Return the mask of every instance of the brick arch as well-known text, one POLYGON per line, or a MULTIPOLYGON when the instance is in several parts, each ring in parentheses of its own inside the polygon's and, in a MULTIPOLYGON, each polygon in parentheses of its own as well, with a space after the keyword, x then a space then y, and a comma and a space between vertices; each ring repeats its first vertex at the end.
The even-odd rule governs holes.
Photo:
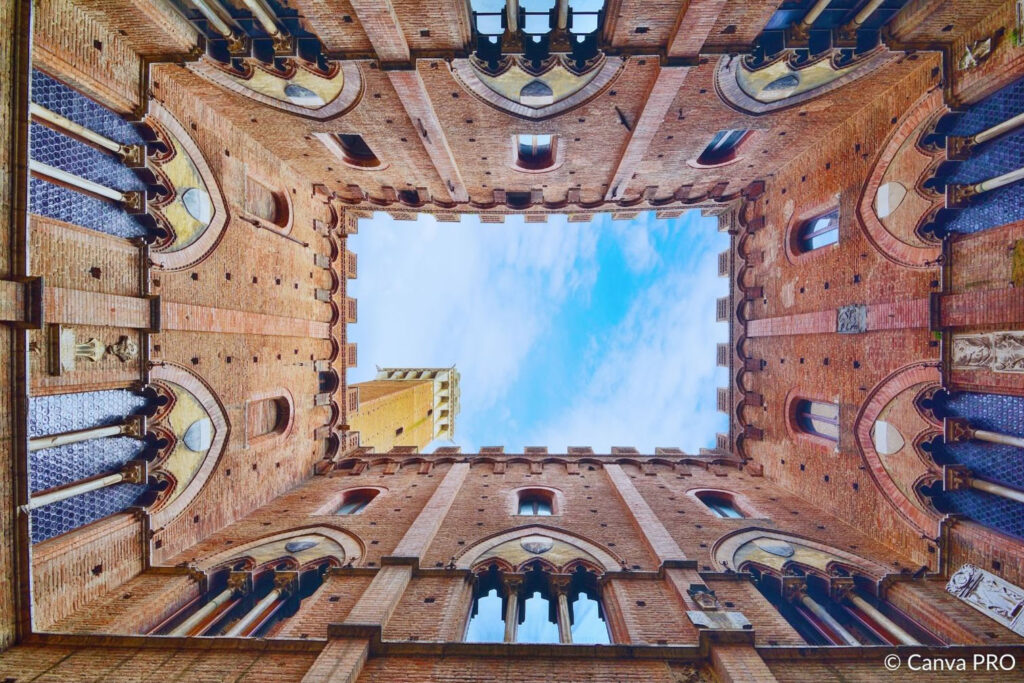
POLYGON ((188 64, 188 68, 227 90, 261 103, 272 108, 281 110, 307 119, 324 120, 334 119, 348 112, 361 101, 364 88, 364 81, 358 63, 351 61, 338 62, 338 67, 342 73, 344 81, 341 91, 332 101, 317 109, 311 109, 279 100, 251 89, 241 82, 237 81, 225 72, 223 68, 215 64, 207 57, 188 64))
POLYGON ((205 185, 214 208, 214 214, 205 230, 193 243, 180 250, 171 252, 151 251, 150 256, 155 265, 166 270, 178 270, 190 267, 202 261, 217 247, 223 236, 229 221, 229 214, 225 200, 217 179, 198 146, 178 120, 157 101, 150 99, 148 115, 180 144, 194 165, 205 185))
POLYGON ((602 572, 619 571, 625 564, 623 560, 604 547, 581 537, 556 528, 540 525, 529 525, 485 537, 461 552, 456 558, 456 569, 471 569, 485 552, 508 541, 531 535, 541 535, 550 537, 575 547, 588 554, 600 563, 602 572))
POLYGON ((759 538, 769 538, 797 544, 831 555, 834 559, 828 563, 838 561, 858 567, 865 575, 880 579, 891 572, 889 567, 854 553, 793 533, 782 532, 775 529, 753 526, 730 532, 717 539, 710 549, 710 558, 716 566, 735 569, 735 556, 742 547, 759 538))
POLYGON ((278 533, 257 538, 243 544, 231 547, 195 560, 195 566, 203 571, 217 566, 234 558, 243 559, 254 550, 267 545, 295 537, 309 535, 319 535, 335 542, 343 551, 344 557, 335 559, 340 562, 344 562, 354 559, 362 560, 365 556, 365 545, 361 539, 352 532, 329 526, 320 525, 301 527, 278 533))
MULTIPOLYGON (((925 247, 911 245, 899 239, 883 225, 873 209, 874 198, 887 170, 906 141, 913 135, 924 121, 945 110, 941 90, 935 89, 921 96, 909 109, 886 143, 865 184, 857 206, 857 211, 861 226, 868 241, 883 257, 896 264, 912 268, 929 268, 928 262, 938 258, 942 250, 940 245, 925 247)), ((908 193, 915 191, 913 187, 908 187, 908 193)))
POLYGON ((451 75, 465 90, 492 107, 518 118, 537 121, 547 119, 571 110, 599 95, 622 73, 625 62, 622 57, 606 56, 596 75, 588 84, 570 96, 546 106, 536 108, 521 104, 505 97, 488 87, 477 75, 471 61, 466 58, 451 60, 451 75))
POLYGON ((226 409, 212 388, 198 376, 180 365, 165 362, 151 368, 150 374, 151 380, 165 380, 180 386, 192 394, 207 413, 214 429, 214 434, 209 448, 199 468, 179 495, 164 506, 152 513, 150 523, 153 529, 164 527, 177 517, 199 494, 217 465, 224 450, 231 428, 226 409))
POLYGON ((756 116, 803 104, 836 90, 847 84, 869 75, 897 58, 896 54, 881 47, 872 54, 867 55, 853 68, 833 80, 805 92, 773 102, 762 102, 744 92, 738 81, 738 70, 743 68, 742 57, 721 57, 715 70, 714 79, 715 90, 724 104, 742 113, 756 116))
POLYGON ((871 435, 871 428, 885 406, 903 391, 918 384, 929 382, 938 384, 941 380, 940 373, 934 365, 925 363, 915 363, 896 370, 876 385, 868 395, 854 423, 854 435, 869 474, 885 499, 911 527, 923 535, 933 539, 939 537, 939 517, 929 515, 916 506, 898 487, 884 466, 875 448, 871 435))

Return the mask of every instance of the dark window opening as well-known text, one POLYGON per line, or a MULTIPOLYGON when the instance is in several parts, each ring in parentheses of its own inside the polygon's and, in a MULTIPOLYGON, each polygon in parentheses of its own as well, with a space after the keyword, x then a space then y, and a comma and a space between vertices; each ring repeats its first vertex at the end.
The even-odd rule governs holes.
POLYGON ((356 134, 336 134, 336 138, 343 150, 345 161, 351 165, 366 168, 378 167, 381 163, 369 146, 361 136, 356 134))
POLYGON ((750 131, 743 129, 731 129, 717 132, 698 158, 697 163, 704 166, 720 165, 730 161, 736 157, 739 147, 748 136, 750 131))

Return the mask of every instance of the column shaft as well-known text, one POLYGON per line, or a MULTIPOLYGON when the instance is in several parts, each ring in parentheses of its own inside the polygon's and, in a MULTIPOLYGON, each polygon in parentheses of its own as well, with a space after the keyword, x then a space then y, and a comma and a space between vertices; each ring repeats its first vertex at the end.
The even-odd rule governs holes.
POLYGON ((852 634, 846 629, 830 614, 821 606, 811 598, 804 593, 800 598, 801 603, 814 613, 818 618, 824 622, 848 645, 859 646, 860 644, 852 634))
POLYGON ((282 596, 282 590, 279 588, 274 588, 238 621, 225 635, 229 637, 238 637, 244 635, 244 633, 270 605, 282 596))
POLYGON ((79 430, 30 439, 29 450, 34 451, 101 438, 120 436, 126 434, 126 424, 121 424, 89 429, 79 430))
POLYGON ((972 488, 986 492, 1005 498, 1019 502, 1024 504, 1024 491, 1015 489, 992 482, 971 477, 969 483, 972 488))
POLYGON ((984 430, 974 430, 974 437, 979 440, 1000 444, 1014 446, 1024 448, 1024 438, 1012 436, 984 430))
POLYGON ((126 479, 126 474, 119 472, 92 479, 86 480, 43 494, 30 497, 28 505, 24 507, 28 510, 32 510, 80 495, 87 492, 100 489, 120 483, 126 479))
POLYGON ((922 644, 869 603, 853 593, 849 593, 846 597, 851 603, 871 617, 875 621, 903 644, 908 645, 918 645, 922 644))
POLYGON ((235 590, 231 588, 227 588, 208 602, 178 626, 167 634, 171 636, 186 636, 191 635, 191 631, 205 619, 209 615, 234 596, 235 590))
POLYGON ((557 593, 557 617, 560 643, 568 644, 572 642, 570 617, 567 594, 564 590, 557 593))

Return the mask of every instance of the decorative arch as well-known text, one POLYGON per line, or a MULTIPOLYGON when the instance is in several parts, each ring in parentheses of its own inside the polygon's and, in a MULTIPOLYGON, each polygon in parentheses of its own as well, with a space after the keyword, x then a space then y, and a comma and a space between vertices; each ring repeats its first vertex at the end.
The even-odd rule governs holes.
POLYGON ((941 255, 941 244, 927 244, 916 234, 902 239, 884 225, 876 209, 876 199, 884 181, 889 184, 897 179, 887 176, 897 157, 912 154, 927 159, 921 177, 903 180, 909 187, 904 187, 907 197, 902 200, 902 209, 909 199, 925 206, 916 224, 917 229, 937 209, 945 205, 943 195, 936 193, 929 197, 921 189, 921 182, 945 156, 941 150, 923 151, 916 142, 935 117, 946 111, 941 90, 934 90, 918 98, 889 137, 866 182, 858 204, 858 215, 868 241, 885 258, 899 265, 911 268, 934 267, 935 260, 941 255))
MULTIPOLYGON (((872 436, 872 427, 884 408, 897 396, 906 390, 921 384, 937 384, 941 382, 939 371, 932 365, 924 363, 915 363, 896 370, 874 387, 868 395, 854 423, 853 431, 867 471, 885 499, 912 528, 923 535, 933 539, 939 536, 939 515, 927 512, 930 508, 921 500, 914 501, 898 486, 876 450, 872 436)), ((921 392, 915 392, 915 397, 921 392)))
POLYGON ((211 388, 197 376, 183 367, 168 362, 151 368, 150 378, 158 387, 163 383, 163 390, 157 393, 181 403, 180 407, 169 400, 153 418, 153 427, 164 426, 164 432, 174 434, 175 440, 170 450, 156 464, 154 476, 166 484, 151 508, 151 523, 154 528, 163 527, 180 514, 202 489, 220 459, 230 432, 230 426, 225 408, 211 388), (200 439, 203 447, 196 451, 197 440, 190 445, 190 432, 194 439, 200 439))
POLYGON ((818 59, 802 61, 793 53, 783 53, 777 58, 761 66, 751 67, 744 58, 720 57, 715 74, 715 88, 723 102, 732 108, 746 114, 759 115, 806 103, 874 72, 895 59, 896 55, 881 47, 856 58, 853 62, 845 63, 840 52, 830 52, 818 59))
POLYGON ((746 562, 754 562, 777 569, 794 561, 827 573, 832 564, 837 561, 856 566, 867 575, 879 580, 891 571, 890 567, 857 554, 797 535, 760 527, 752 527, 727 534, 716 541, 710 551, 711 558, 717 566, 735 570, 746 562), (762 546, 758 547, 757 542, 763 540, 762 546), (765 546, 773 550, 763 550, 765 546))
POLYGON ((223 236, 229 217, 223 194, 215 176, 198 146, 177 119, 156 100, 151 100, 146 122, 165 150, 150 156, 150 170, 167 192, 148 201, 148 209, 157 222, 169 234, 155 245, 149 256, 157 266, 166 270, 180 270, 198 263, 214 250, 223 236), (202 220, 206 211, 211 212, 207 221, 202 220))
POLYGON ((360 101, 363 90, 363 80, 358 63, 350 61, 333 62, 326 73, 322 73, 298 60, 287 59, 284 70, 270 68, 255 60, 246 60, 240 72, 205 58, 188 64, 188 68, 226 89, 276 109, 307 118, 319 120, 333 119, 344 114, 360 101), (313 95, 323 103, 300 104, 304 96, 313 95))
POLYGON ((605 56, 591 68, 581 74, 565 65, 564 60, 555 60, 541 74, 535 74, 523 68, 518 61, 511 60, 499 74, 491 75, 477 66, 468 58, 455 59, 451 63, 452 75, 469 92, 492 107, 518 118, 533 120, 544 120, 578 107, 604 91, 622 72, 625 62, 621 57, 605 56), (544 104, 547 98, 530 97, 531 92, 541 92, 541 85, 552 91, 550 103, 544 104), (528 98, 525 102, 520 99, 525 88, 528 98))
POLYGON ((199 570, 206 571, 232 561, 250 560, 256 566, 287 556, 294 557, 300 567, 310 562, 331 557, 338 567, 349 563, 356 564, 365 556, 365 546, 359 538, 350 532, 326 526, 319 525, 295 529, 259 538, 238 546, 232 547, 196 560, 195 565, 199 570), (289 550, 285 548, 291 541, 316 541, 317 545, 303 548, 299 550, 289 550))
MULTIPOLYGON (((490 559, 488 553, 511 541, 520 541, 527 537, 535 536, 551 539, 553 548, 556 541, 577 551, 577 556, 569 558, 565 565, 580 558, 589 559, 604 572, 620 570, 624 564, 623 560, 604 548, 582 538, 564 531, 541 525, 530 525, 491 536, 483 539, 462 551, 456 558, 456 568, 469 570, 485 559, 490 559)), ((536 560, 543 553, 532 554, 524 550, 522 562, 512 562, 506 558, 511 567, 536 560)))

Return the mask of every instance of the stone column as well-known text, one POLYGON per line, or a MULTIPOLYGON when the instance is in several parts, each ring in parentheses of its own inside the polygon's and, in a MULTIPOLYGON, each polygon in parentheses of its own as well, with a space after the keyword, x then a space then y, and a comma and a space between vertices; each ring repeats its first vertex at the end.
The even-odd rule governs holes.
POLYGON ((519 592, 523 584, 524 576, 520 574, 506 574, 502 576, 502 587, 506 598, 505 613, 505 625, 504 642, 508 643, 512 643, 516 642, 516 633, 518 622, 518 614, 519 592))
POLYGON ((251 572, 232 572, 228 580, 228 587, 217 595, 175 628, 168 633, 169 636, 180 636, 199 635, 192 632, 211 615, 237 596, 246 595, 251 589, 251 572))
POLYGON ((946 465, 943 469, 943 483, 945 492, 972 488, 1024 504, 1024 491, 1019 490, 986 480, 974 478, 967 467, 959 465, 946 465))
POLYGON ((148 476, 148 463, 143 460, 131 460, 126 463, 121 471, 87 479, 40 494, 31 496, 27 505, 22 506, 22 510, 26 512, 92 491, 122 483, 146 483, 148 476))
POLYGON ((73 431, 30 439, 29 444, 29 450, 34 451, 101 438, 120 436, 127 436, 141 440, 146 434, 146 421, 144 416, 138 416, 131 416, 124 422, 119 424, 73 431))
POLYGON ((1024 125, 1024 112, 971 136, 948 136, 946 140, 947 144, 947 158, 961 160, 969 158, 975 147, 1012 131, 1024 125))
POLYGON ((549 583, 551 592, 557 600, 557 622, 560 642, 565 644, 572 643, 571 628, 571 622, 568 601, 568 590, 573 576, 567 574, 554 574, 549 576, 549 583))
POLYGON ((994 443, 1024 448, 1024 438, 983 430, 972 428, 968 420, 961 418, 944 418, 944 438, 947 443, 954 443, 972 440, 979 440, 994 443))
POLYGON ((807 595, 805 581, 799 577, 783 577, 783 597, 789 601, 801 603, 843 640, 846 645, 859 646, 859 641, 829 613, 819 604, 807 595))
POLYGON ((298 586, 298 572, 275 572, 273 589, 250 609, 224 636, 231 637, 247 636, 249 629, 258 624, 258 620, 276 600, 287 598, 298 586))

